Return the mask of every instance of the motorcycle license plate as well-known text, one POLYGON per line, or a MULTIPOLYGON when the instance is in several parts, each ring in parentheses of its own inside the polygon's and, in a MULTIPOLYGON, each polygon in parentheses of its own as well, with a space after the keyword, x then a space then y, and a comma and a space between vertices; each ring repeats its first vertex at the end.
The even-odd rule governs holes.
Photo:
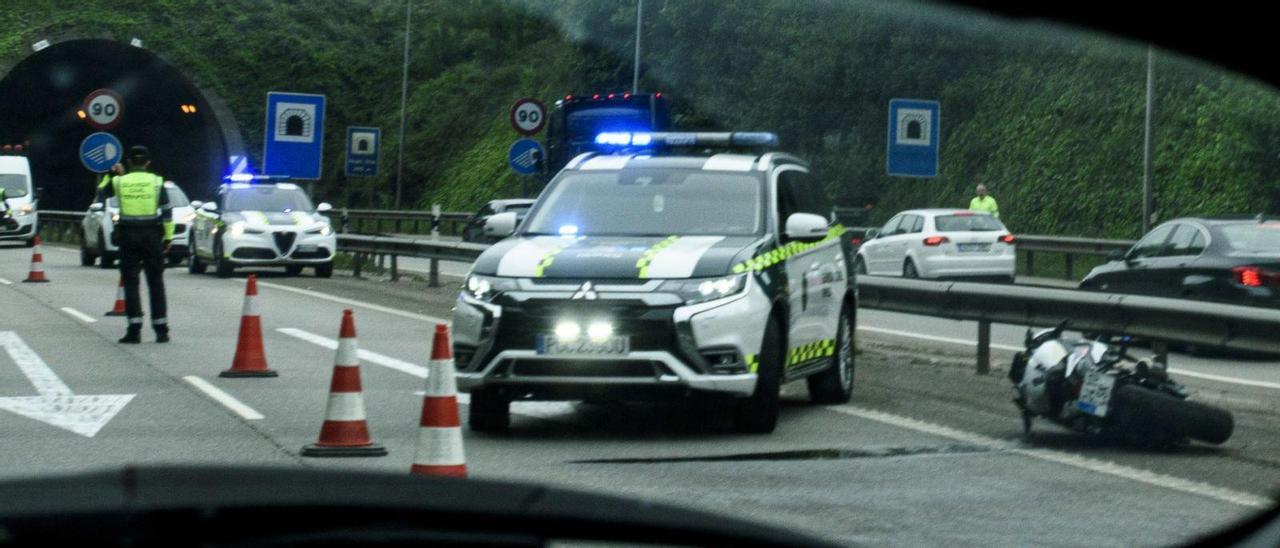
POLYGON ((554 335, 540 335, 537 339, 536 354, 545 355, 626 355, 629 351, 629 337, 616 335, 600 341, 592 341, 585 337, 578 337, 572 340, 560 340, 554 335))
POLYGON ((1076 403, 1076 408, 1084 413, 1098 417, 1103 417, 1107 416, 1109 401, 1114 387, 1115 377, 1096 371, 1090 371, 1086 376, 1076 403))

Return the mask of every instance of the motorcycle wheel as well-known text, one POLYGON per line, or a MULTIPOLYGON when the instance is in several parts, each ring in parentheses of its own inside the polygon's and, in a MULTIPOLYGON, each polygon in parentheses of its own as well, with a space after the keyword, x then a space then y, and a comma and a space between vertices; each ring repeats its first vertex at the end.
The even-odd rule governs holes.
POLYGON ((1234 419, 1229 411, 1197 402, 1183 400, 1170 395, 1131 385, 1117 386, 1112 396, 1111 405, 1119 415, 1113 426, 1125 430, 1122 434, 1139 434, 1152 438, 1178 439, 1189 438, 1216 445, 1221 444, 1229 439, 1234 429, 1234 419))

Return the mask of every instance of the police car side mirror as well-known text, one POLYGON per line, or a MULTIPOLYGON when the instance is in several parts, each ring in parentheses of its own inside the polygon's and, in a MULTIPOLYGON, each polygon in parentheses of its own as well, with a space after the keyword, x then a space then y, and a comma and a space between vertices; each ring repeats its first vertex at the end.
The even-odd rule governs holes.
POLYGON ((316 212, 321 213, 329 212, 333 210, 333 206, 326 202, 321 202, 316 208, 316 212))
POLYGON ((1123 250, 1113 250, 1108 254, 1107 258, 1109 262, 1121 261, 1125 260, 1126 256, 1126 252, 1123 250))
POLYGON ((190 203, 191 207, 195 208, 196 209, 200 209, 202 206, 204 202, 199 200, 192 200, 190 203))
POLYGON ((511 235, 515 229, 518 215, 514 212, 504 212, 489 217, 484 223, 483 232, 485 236, 489 237, 502 238, 511 235))
POLYGON ((212 213, 216 213, 218 208, 215 202, 209 202, 201 205, 200 209, 206 212, 212 213))
POLYGON ((785 228, 785 234, 788 239, 802 241, 815 241, 826 237, 828 233, 828 221, 821 216, 808 213, 794 213, 787 218, 785 228))
POLYGON ((98 212, 104 210, 104 204, 100 202, 97 202, 90 204, 89 209, 91 211, 98 212))

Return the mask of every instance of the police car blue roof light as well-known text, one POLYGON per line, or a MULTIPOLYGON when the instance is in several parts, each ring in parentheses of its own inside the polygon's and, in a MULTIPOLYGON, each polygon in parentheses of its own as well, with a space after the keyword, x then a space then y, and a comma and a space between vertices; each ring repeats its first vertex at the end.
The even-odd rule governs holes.
POLYGON ((736 132, 730 134, 730 144, 740 146, 777 146, 779 143, 778 135, 770 132, 736 132))
POLYGON ((569 236, 577 234, 579 230, 578 226, 574 225, 563 225, 559 227, 558 232, 561 235, 569 236))
POLYGON ((689 147, 750 147, 777 146, 779 142, 778 136, 770 132, 603 132, 596 136, 595 143, 599 145, 622 147, 664 147, 668 148, 689 147))
POLYGON ((235 173, 227 176, 227 179, 232 182, 250 182, 254 180, 255 176, 249 173, 235 173))
POLYGON ((605 132, 597 135, 595 139, 595 144, 605 145, 626 146, 632 144, 632 134, 627 132, 605 132))

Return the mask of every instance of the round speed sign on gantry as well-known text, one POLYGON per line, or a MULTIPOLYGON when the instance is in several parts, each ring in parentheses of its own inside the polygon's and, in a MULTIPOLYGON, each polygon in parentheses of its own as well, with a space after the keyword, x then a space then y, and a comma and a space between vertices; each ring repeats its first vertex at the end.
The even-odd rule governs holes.
POLYGON ((119 94, 109 89, 99 89, 89 94, 85 99, 82 110, 85 114, 84 119, 94 128, 102 130, 109 129, 115 126, 121 121, 123 114, 123 100, 119 94))
POLYGON ((512 127, 521 135, 530 136, 539 132, 546 125, 546 109, 542 102, 532 98, 523 98, 515 102, 510 113, 512 127))

